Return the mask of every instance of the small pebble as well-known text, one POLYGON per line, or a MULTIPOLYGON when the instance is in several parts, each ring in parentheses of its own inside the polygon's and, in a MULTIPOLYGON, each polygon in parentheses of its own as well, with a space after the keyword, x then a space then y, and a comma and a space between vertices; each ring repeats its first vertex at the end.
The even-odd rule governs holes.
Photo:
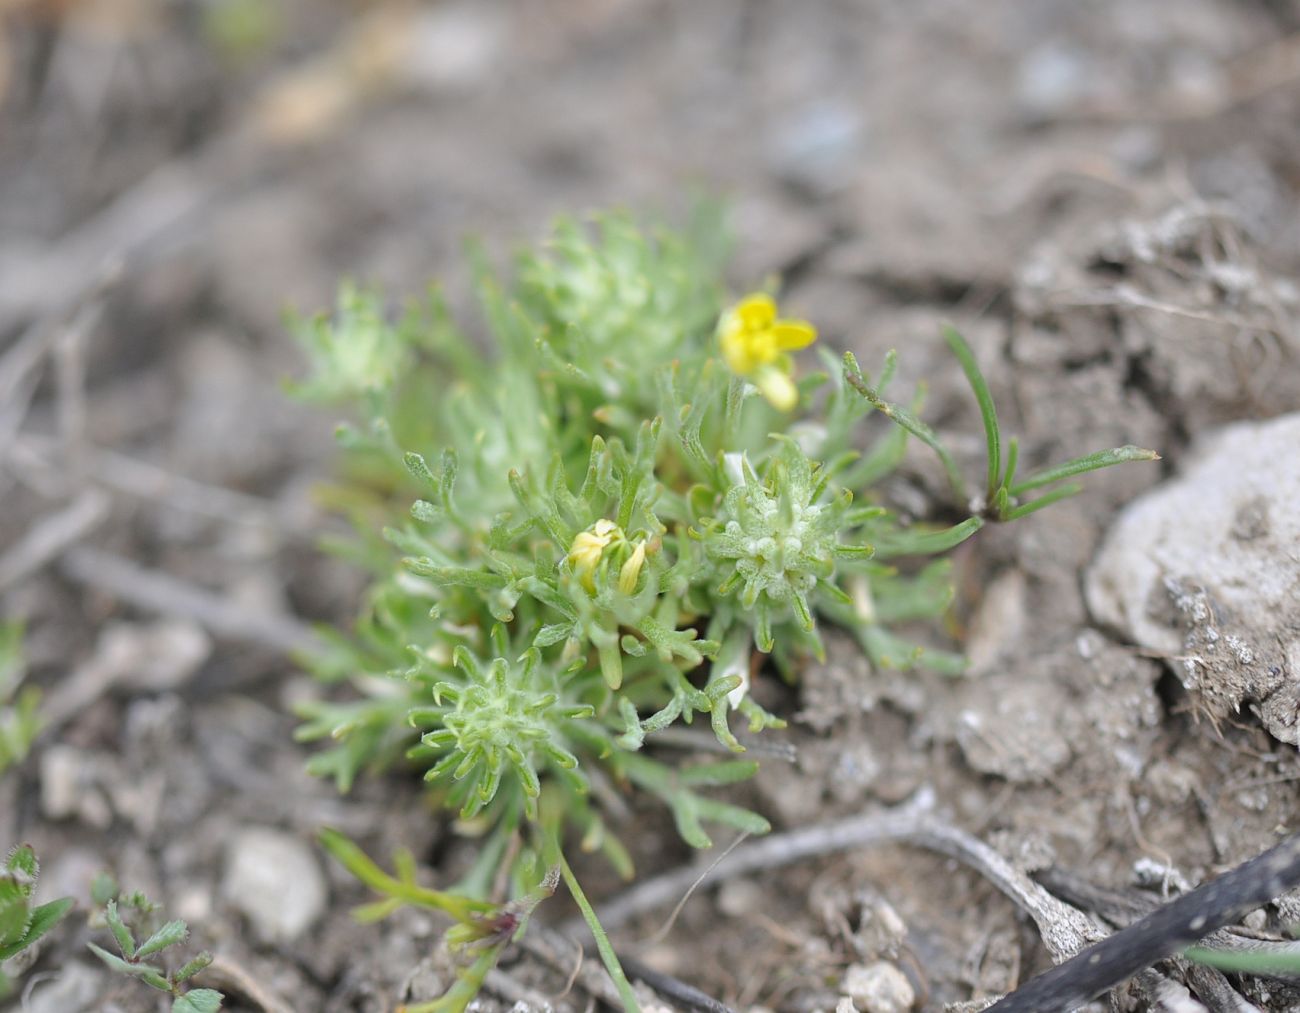
POLYGON ((732 917, 743 918, 764 907, 770 899, 765 891, 755 881, 744 879, 737 879, 725 882, 719 890, 717 904, 722 913, 732 917))
POLYGON ((913 987, 905 975, 893 964, 883 961, 879 961, 868 965, 854 964, 846 970, 841 986, 857 1009, 865 1013, 904 1013, 913 1007, 916 997, 913 987))
POLYGON ((40 804, 43 815, 52 820, 66 819, 75 814, 83 791, 82 776, 82 753, 73 747, 55 744, 48 747, 40 756, 40 804))
POLYGON ((297 938, 323 914, 327 898, 325 882, 317 861, 308 846, 292 835, 268 828, 251 828, 241 832, 229 845, 222 893, 229 902, 245 915, 258 936, 266 942, 284 942, 297 938))

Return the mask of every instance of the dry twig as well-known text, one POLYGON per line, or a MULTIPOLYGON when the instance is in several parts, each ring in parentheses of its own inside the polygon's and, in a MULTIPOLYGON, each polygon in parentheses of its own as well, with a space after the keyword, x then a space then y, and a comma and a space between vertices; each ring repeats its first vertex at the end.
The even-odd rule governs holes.
POLYGON ((91 488, 87 490, 61 510, 45 518, 31 528, 0 560, 0 592, 47 564, 85 536, 108 517, 111 504, 110 498, 100 490, 91 488))
POLYGON ((162 572, 147 570, 123 558, 90 547, 82 547, 66 553, 61 569, 71 579, 106 591, 139 608, 166 615, 191 619, 220 637, 257 644, 285 653, 310 652, 319 648, 319 642, 310 627, 289 616, 251 610, 229 599, 162 572))
MULTIPOLYGON (((952 856, 980 873, 1032 917, 1054 959, 1063 960, 1099 937, 1098 929, 1085 914, 1060 901, 1015 868, 991 848, 970 835, 937 819, 930 811, 933 796, 923 791, 911 802, 892 810, 765 837, 736 849, 707 876, 710 883, 783 866, 811 857, 858 848, 888 844, 910 844, 952 856)), ((600 907, 598 914, 605 929, 613 931, 645 912, 672 903, 706 871, 710 860, 705 859, 645 881, 600 907)), ((564 927, 575 933, 580 926, 576 923, 564 927)))
POLYGON ((241 966, 225 957, 217 956, 208 967, 201 972, 203 983, 236 992, 253 1003, 265 1013, 294 1013, 293 1008, 241 966))
MULTIPOLYGON (((250 494, 202 482, 151 463, 111 449, 88 447, 86 451, 89 477, 111 491, 181 512, 233 523, 269 527, 286 536, 305 537, 304 532, 279 518, 277 503, 250 494)), ((59 445, 49 437, 24 433, 17 443, 19 449, 35 459, 53 462, 59 445)))

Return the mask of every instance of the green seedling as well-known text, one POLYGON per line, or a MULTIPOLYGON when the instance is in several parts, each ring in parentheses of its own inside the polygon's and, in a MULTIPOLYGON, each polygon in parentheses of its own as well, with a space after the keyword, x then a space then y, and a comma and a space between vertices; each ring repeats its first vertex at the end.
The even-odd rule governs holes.
POLYGON ((213 956, 203 951, 174 970, 167 970, 163 965, 162 955, 183 943, 188 935, 187 923, 179 919, 162 922, 158 916, 158 907, 141 893, 119 894, 115 883, 110 876, 100 876, 92 886, 92 897, 99 908, 97 917, 91 921, 109 929, 116 953, 91 942, 86 943, 90 950, 113 971, 136 979, 172 997, 171 1013, 217 1013, 222 1007, 223 993, 207 988, 188 988, 187 981, 212 963, 213 956))
POLYGON ((0 998, 12 992, 11 982, 3 971, 4 962, 33 946, 65 916, 74 904, 72 898, 63 898, 37 906, 32 904, 39 872, 39 864, 33 848, 22 844, 10 851, 0 872, 0 998))
MULTIPOLYGON (((324 838, 327 849, 387 900, 438 907, 463 935, 501 924, 512 904, 530 908, 555 886, 546 870, 559 870, 596 934, 605 962, 631 1009, 632 994, 566 859, 574 846, 601 853, 625 877, 634 872, 601 798, 632 789, 661 802, 687 843, 708 848, 711 826, 762 834, 767 820, 712 793, 753 774, 758 764, 741 759, 702 763, 653 749, 656 734, 671 725, 706 720, 723 752, 744 752, 737 720, 752 734, 784 723, 758 703, 750 681, 770 667, 793 681, 809 658, 821 658, 826 624, 848 630, 877 667, 961 672, 961 656, 914 643, 896 625, 943 617, 952 595, 947 563, 937 559, 989 522, 1016 519, 1076 490, 1065 481, 1094 468, 1155 455, 1125 447, 1019 478, 1014 440, 1004 448, 988 386, 960 335, 945 333, 978 400, 989 446, 985 495, 972 499, 955 459, 921 417, 921 391, 904 404, 886 399, 896 368, 892 352, 874 380, 852 359, 823 354, 826 371, 800 377, 791 354, 817 339, 811 322, 781 317, 772 294, 758 292, 728 305, 721 280, 725 250, 717 214, 704 210, 682 234, 637 228, 626 216, 603 216, 590 228, 565 221, 542 250, 521 257, 511 281, 503 281, 476 255, 481 326, 472 337, 457 326, 437 292, 393 323, 378 293, 345 285, 335 314, 297 323, 313 370, 295 389, 308 399, 352 405, 354 420, 340 429, 343 479, 324 496, 352 519, 360 538, 339 549, 374 576, 360 616, 351 632, 325 631, 329 649, 305 660, 324 681, 351 683, 352 696, 304 705, 300 739, 328 743, 311 765, 346 789, 358 774, 405 760, 422 768, 434 794, 481 842, 477 866, 446 894, 417 890, 408 858, 390 878, 334 834, 324 838), (966 518, 951 526, 911 522, 889 507, 875 487, 902 462, 911 435, 938 452, 966 518), (868 439, 875 412, 893 421, 868 439)), ((511 933, 477 936, 465 974, 437 1009, 462 1009, 511 933)))

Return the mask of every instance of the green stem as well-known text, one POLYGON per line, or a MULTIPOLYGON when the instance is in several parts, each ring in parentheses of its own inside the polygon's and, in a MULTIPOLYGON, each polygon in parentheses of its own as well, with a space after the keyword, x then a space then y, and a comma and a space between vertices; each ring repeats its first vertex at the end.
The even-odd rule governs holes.
POLYGON ((940 459, 952 489, 959 502, 965 504, 968 500, 965 484, 955 461, 949 451, 943 446, 934 430, 903 406, 885 400, 865 380, 852 353, 845 353, 844 375, 847 382, 876 409, 930 447, 940 459))
POLYGON ((606 969, 615 983, 624 1004, 625 1013, 639 1013, 640 1007, 632 987, 625 974, 607 935, 600 923, 595 912, 568 864, 556 840, 552 838, 552 845, 566 885, 578 906, 595 940, 599 952, 606 969))

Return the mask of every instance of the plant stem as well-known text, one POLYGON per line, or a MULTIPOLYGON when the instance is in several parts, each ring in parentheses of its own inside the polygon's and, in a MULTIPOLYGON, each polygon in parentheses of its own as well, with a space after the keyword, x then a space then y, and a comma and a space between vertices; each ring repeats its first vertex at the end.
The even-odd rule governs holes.
POLYGON ((625 1013, 640 1013, 639 1003, 605 931, 558 845, 554 842, 555 851, 564 881, 577 904, 594 938, 603 963, 618 989, 624 1005, 625 1013))

